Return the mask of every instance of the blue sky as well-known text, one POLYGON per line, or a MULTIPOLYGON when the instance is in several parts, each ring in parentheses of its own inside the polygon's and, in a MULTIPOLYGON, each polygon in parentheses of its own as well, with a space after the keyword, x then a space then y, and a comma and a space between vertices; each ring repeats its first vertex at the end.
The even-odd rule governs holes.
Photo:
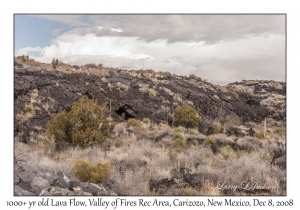
POLYGON ((41 62, 50 62, 54 57, 70 64, 102 63, 106 66, 128 69, 152 69, 156 71, 167 71, 181 75, 188 75, 192 73, 214 83, 225 84, 246 79, 269 79, 285 81, 285 15, 15 15, 15 55, 27 54, 34 59, 41 62))
MULTIPOLYGON (((45 47, 51 45, 51 41, 58 35, 62 33, 72 29, 73 27, 67 24, 56 21, 50 20, 31 15, 14 15, 15 31, 15 51, 27 47, 45 47), (56 29, 57 33, 54 33, 56 29)), ((37 56, 40 54, 37 52, 28 52, 29 57, 31 55, 37 56)))

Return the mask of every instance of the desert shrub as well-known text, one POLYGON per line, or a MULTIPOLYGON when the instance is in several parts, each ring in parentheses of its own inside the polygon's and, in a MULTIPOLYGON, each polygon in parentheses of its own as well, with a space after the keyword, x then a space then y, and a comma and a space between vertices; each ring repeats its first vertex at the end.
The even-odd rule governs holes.
POLYGON ((175 141, 175 145, 183 149, 186 149, 187 147, 186 143, 187 143, 185 139, 178 138, 174 138, 176 139, 173 141, 175 141))
POLYGON ((195 135, 199 135, 199 131, 196 129, 192 129, 188 132, 190 132, 190 134, 195 135))
POLYGON ((71 66, 77 70, 81 67, 78 65, 72 65, 74 66, 71 66))
POLYGON ((173 133, 173 138, 176 146, 178 146, 184 149, 186 149, 186 141, 187 137, 186 136, 184 133, 185 132, 179 131, 175 131, 174 135, 173 133))
POLYGON ((212 132, 215 133, 220 133, 222 129, 222 127, 220 123, 214 122, 211 127, 212 128, 212 132))
POLYGON ((220 122, 223 124, 226 124, 228 126, 239 126, 241 123, 239 116, 234 113, 232 113, 224 117, 223 116, 220 118, 220 122))
POLYGON ((94 165, 93 165, 86 160, 85 159, 81 159, 77 161, 74 168, 76 177, 81 181, 85 182, 89 181, 96 184, 97 183, 99 183, 105 179, 108 175, 112 167, 112 164, 109 162, 98 162, 94 165))
POLYGON ((146 94, 151 97, 154 97, 158 94, 156 90, 153 89, 148 87, 148 85, 140 85, 139 91, 145 94, 146 94))
POLYGON ((178 93, 174 93, 176 94, 173 94, 173 99, 179 102, 183 102, 183 101, 179 94, 178 93))
POLYGON ((17 57, 24 62, 28 61, 29 60, 29 56, 27 54, 26 56, 24 55, 20 56, 17 57))
POLYGON ((221 147, 219 150, 219 151, 223 159, 225 159, 225 160, 229 158, 233 158, 236 157, 235 151, 228 145, 224 147, 221 147))
POLYGON ((256 137, 260 139, 263 139, 264 137, 264 133, 262 132, 257 132, 253 135, 256 137))
POLYGON ((59 60, 54 58, 53 57, 52 64, 53 68, 56 69, 56 68, 59 64, 59 60))
POLYGON ((197 193, 198 192, 194 189, 190 187, 188 187, 184 189, 182 193, 183 196, 195 196, 197 193))
POLYGON ((109 110, 104 105, 103 107, 99 106, 97 100, 93 99, 89 99, 83 96, 79 101, 73 103, 71 110, 67 114, 64 110, 62 113, 52 114, 52 118, 47 124, 47 133, 48 137, 53 136, 57 144, 63 147, 70 146, 79 146, 84 148, 90 146, 95 145, 99 145, 107 139, 111 137, 116 123, 110 118, 105 118, 109 110))
POLYGON ((184 106, 178 107, 175 109, 174 116, 174 125, 177 126, 183 126, 186 128, 194 128, 198 127, 198 124, 201 120, 201 118, 198 114, 195 108, 194 108, 190 106, 186 105, 184 106))
POLYGON ((96 69, 99 67, 94 63, 91 63, 83 65, 87 68, 92 68, 96 69))
POLYGON ((37 89, 33 89, 32 92, 34 94, 38 94, 38 90, 37 89))
POLYGON ((99 63, 97 67, 99 68, 97 69, 102 69, 103 68, 103 64, 99 63))
POLYGON ((186 129, 184 127, 180 126, 175 128, 175 132, 184 132, 186 129))
POLYGON ((35 109, 33 105, 31 104, 27 105, 26 105, 24 109, 26 115, 29 116, 34 116, 35 114, 35 109))
POLYGON ((200 145, 199 144, 197 140, 192 140, 191 143, 191 145, 196 146, 200 145))
POLYGON ((165 120, 161 121, 158 125, 160 127, 168 127, 168 122, 165 120))
POLYGON ((123 83, 117 82, 115 85, 116 88, 119 89, 121 88, 122 84, 123 83))
POLYGON ((276 128, 274 132, 280 136, 282 136, 286 135, 286 128, 284 127, 279 127, 281 128, 276 128))
POLYGON ((214 136, 208 136, 205 141, 207 144, 214 144, 216 140, 214 136))
POLYGON ((165 133, 161 132, 157 132, 150 134, 150 138, 153 139, 155 139, 163 135, 165 133))
POLYGON ((113 69, 109 69, 109 72, 108 70, 110 77, 114 77, 113 78, 117 76, 118 75, 117 71, 113 69))
POLYGON ((185 136, 184 132, 180 131, 176 131, 173 135, 173 139, 177 139, 177 138, 182 140, 186 140, 186 136, 185 136))
POLYGON ((151 123, 151 120, 148 118, 143 118, 142 121, 143 122, 148 125, 152 124, 151 123))
POLYGON ((33 99, 35 99, 38 95, 38 90, 37 89, 33 89, 31 92, 31 94, 30 94, 33 99))
POLYGON ((134 118, 130 118, 129 120, 128 118, 127 125, 130 126, 137 127, 141 127, 142 126, 142 122, 141 121, 134 118))
POLYGON ((198 79, 196 75, 194 74, 190 74, 189 77, 190 79, 194 79, 197 80, 198 79))

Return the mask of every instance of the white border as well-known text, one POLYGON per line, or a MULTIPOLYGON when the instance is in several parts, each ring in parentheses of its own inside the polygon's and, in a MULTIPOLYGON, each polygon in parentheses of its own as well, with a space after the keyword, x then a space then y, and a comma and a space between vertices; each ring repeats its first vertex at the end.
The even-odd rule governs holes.
MULTIPOLYGON (((19 197, 13 197, 13 191, 12 187, 13 181, 13 92, 13 13, 20 13, 111 13, 217 13, 287 13, 287 126, 287 156, 288 160, 287 197, 272 197, 273 201, 294 199, 294 206, 288 209, 299 209, 300 205, 297 201, 298 194, 300 187, 298 179, 299 171, 299 135, 296 130, 299 130, 299 89, 297 85, 299 84, 299 51, 300 47, 299 42, 299 24, 300 20, 298 6, 296 0, 284 1, 259 0, 245 1, 236 0, 228 1, 221 0, 199 1, 159 1, 155 0, 147 1, 96 1, 86 0, 80 4, 77 2, 66 2, 55 0, 49 1, 28 0, 24 1, 6 1, 1 7, 1 15, 0 22, 2 27, 1 36, 1 79, 2 101, 1 105, 2 109, 2 114, 0 123, 1 135, 1 159, 0 157, 1 172, 0 209, 12 209, 6 206, 6 200, 20 200, 24 201, 35 200, 41 200, 41 198, 19 197)), ((175 198, 169 197, 144 197, 145 199, 153 201, 155 198, 172 201, 175 198)), ((123 197, 129 200, 137 200, 142 197, 123 197)), ((209 197, 187 198, 192 199, 207 200, 209 197)), ((244 200, 252 201, 253 197, 241 197, 244 200)), ((216 200, 224 200, 226 197, 213 197, 216 200)), ((268 200, 270 197, 258 197, 262 200, 268 200)), ((239 200, 240 197, 228 197, 226 198, 239 200)), ((230 209, 233 207, 224 207, 223 205, 222 209, 230 209)), ((61 208, 57 207, 56 209, 71 209, 71 207, 65 208, 61 208)), ((265 207, 263 209, 275 209, 277 208, 265 207)), ((116 198, 106 198, 104 199, 111 200, 116 198)), ((70 198, 64 197, 65 201, 70 198)), ((54 199, 58 200, 60 198, 56 197, 54 199)))

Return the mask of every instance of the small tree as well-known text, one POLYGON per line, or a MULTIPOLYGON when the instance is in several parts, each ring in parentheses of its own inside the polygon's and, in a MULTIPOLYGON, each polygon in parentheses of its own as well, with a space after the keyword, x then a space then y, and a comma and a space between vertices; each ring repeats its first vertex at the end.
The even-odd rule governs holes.
POLYGON ((103 107, 99 106, 97 100, 93 99, 89 99, 83 96, 78 102, 74 102, 70 111, 67 113, 64 111, 58 114, 52 114, 52 118, 47 124, 47 133, 48 137, 53 136, 57 144, 62 147, 71 146, 80 146, 84 148, 90 146, 95 145, 99 145, 103 142, 108 138, 112 136, 115 123, 111 118, 105 118, 109 110, 104 106, 103 107))
POLYGON ((201 121, 201 117, 198 114, 195 108, 194 108, 190 106, 186 105, 184 106, 178 107, 175 109, 174 116, 174 125, 177 126, 183 126, 186 128, 194 128, 198 127, 198 123, 201 121))

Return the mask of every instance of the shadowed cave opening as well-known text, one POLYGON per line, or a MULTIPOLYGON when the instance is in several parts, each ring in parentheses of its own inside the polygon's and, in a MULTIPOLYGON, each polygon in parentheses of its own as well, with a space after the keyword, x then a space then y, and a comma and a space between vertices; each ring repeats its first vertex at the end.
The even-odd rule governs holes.
POLYGON ((125 117, 124 119, 126 120, 126 121, 131 118, 136 118, 135 115, 136 114, 138 114, 138 111, 135 111, 131 105, 125 104, 124 106, 118 107, 120 108, 116 111, 116 115, 117 114, 120 116, 122 116, 124 113, 125 117))

